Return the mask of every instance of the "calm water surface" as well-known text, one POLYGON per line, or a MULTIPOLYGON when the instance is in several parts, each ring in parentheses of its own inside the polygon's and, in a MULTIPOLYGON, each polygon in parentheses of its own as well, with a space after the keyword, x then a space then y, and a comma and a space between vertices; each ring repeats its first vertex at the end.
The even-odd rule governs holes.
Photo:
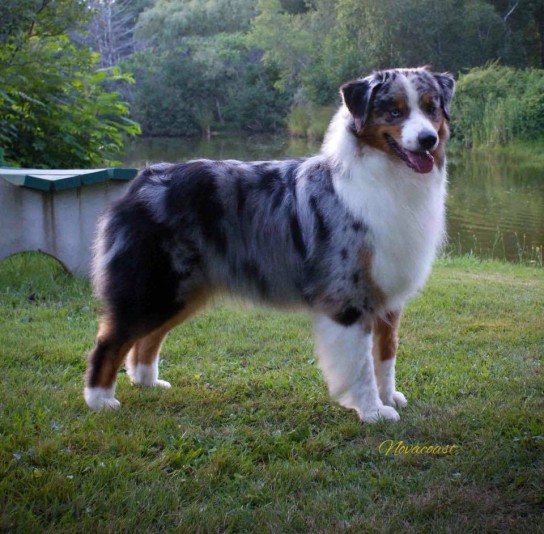
MULTIPOLYGON (((448 242, 447 251, 452 254, 473 254, 479 257, 491 257, 516 261, 542 262, 542 252, 544 244, 544 167, 523 159, 490 152, 486 154, 459 150, 449 150, 448 242)), ((320 145, 281 136, 218 136, 210 140, 192 139, 139 138, 129 146, 123 162, 127 166, 140 168, 147 163, 166 161, 175 162, 198 158, 256 160, 306 156, 317 152, 320 145)))

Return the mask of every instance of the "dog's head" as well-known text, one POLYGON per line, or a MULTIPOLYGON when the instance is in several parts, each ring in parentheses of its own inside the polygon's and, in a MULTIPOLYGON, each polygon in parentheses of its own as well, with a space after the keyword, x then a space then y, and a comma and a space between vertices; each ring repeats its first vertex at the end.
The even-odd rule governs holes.
POLYGON ((352 117, 351 130, 361 144, 377 148, 418 173, 426 173, 431 172, 435 164, 440 168, 444 162, 444 146, 448 136, 449 106, 454 90, 455 83, 452 75, 432 73, 426 68, 378 71, 365 78, 346 83, 341 88, 342 98, 352 117))

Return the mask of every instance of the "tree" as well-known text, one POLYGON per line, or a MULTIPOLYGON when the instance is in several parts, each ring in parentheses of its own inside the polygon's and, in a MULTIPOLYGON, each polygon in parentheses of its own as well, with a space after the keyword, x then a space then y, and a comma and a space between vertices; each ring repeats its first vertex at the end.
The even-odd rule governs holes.
POLYGON ((138 125, 128 119, 128 110, 117 93, 104 89, 105 84, 121 80, 129 81, 130 77, 116 69, 104 70, 97 69, 100 57, 85 47, 78 47, 69 38, 67 32, 80 26, 88 17, 86 2, 70 0, 7 0, 0 11, 2 30, 0 37, 0 69, 3 84, 0 88, 0 142, 6 160, 11 163, 31 167, 72 167, 105 165, 113 162, 123 146, 124 135, 139 133, 138 125))
POLYGON ((87 45, 100 54, 100 66, 105 67, 117 66, 121 61, 136 51, 144 48, 147 44, 145 40, 138 39, 135 34, 136 25, 139 16, 144 10, 152 5, 152 0, 86 0, 86 5, 90 13, 83 32, 71 36, 75 41, 87 45))
POLYGON ((262 52, 250 44, 245 37, 251 18, 256 13, 254 0, 222 0, 194 1, 158 0, 150 10, 141 13, 136 34, 149 42, 149 46, 126 60, 127 68, 134 72, 136 83, 133 92, 133 112, 146 135, 169 136, 198 134, 225 128, 255 131, 272 130, 279 126, 287 108, 287 99, 274 88, 278 76, 276 67, 261 63, 262 52))
POLYGON ((263 61, 277 66, 280 73, 279 88, 294 94, 301 90, 306 98, 317 104, 331 102, 335 97, 339 85, 347 79, 360 76, 373 69, 430 64, 435 69, 456 72, 496 60, 519 67, 534 64, 535 36, 539 35, 537 26, 544 23, 540 18, 544 13, 544 0, 427 0, 314 0, 306 4, 307 9, 302 11, 289 11, 281 0, 258 0, 258 14, 253 20, 249 34, 250 42, 264 50, 263 61))
POLYGON ((256 11, 254 0, 156 0, 155 4, 149 9, 143 12, 139 18, 138 25, 138 34, 146 38, 155 38, 155 42, 164 46, 175 46, 184 38, 194 36, 206 37, 222 33, 232 33, 247 30, 256 11))

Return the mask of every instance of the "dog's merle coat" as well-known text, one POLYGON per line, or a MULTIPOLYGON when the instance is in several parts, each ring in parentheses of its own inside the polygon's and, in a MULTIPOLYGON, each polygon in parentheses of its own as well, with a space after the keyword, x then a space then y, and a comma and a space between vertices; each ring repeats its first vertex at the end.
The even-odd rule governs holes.
POLYGON ((114 257, 103 285, 98 286, 99 296, 112 307, 123 306, 130 300, 134 313, 159 314, 182 307, 186 296, 196 290, 203 284, 276 304, 306 304, 332 315, 344 324, 350 324, 373 308, 372 291, 365 282, 361 261, 369 249, 364 222, 356 220, 341 203, 333 188, 330 165, 321 156, 304 160, 253 162, 197 160, 182 164, 150 166, 138 176, 123 199, 113 206, 105 217, 108 221, 104 237, 120 252, 114 257), (127 267, 141 278, 136 286, 126 275, 127 267))
MULTIPOLYGON (((226 292, 281 306, 306 306, 346 331, 353 328, 367 336, 374 323, 390 324, 401 310, 388 308, 388 295, 372 275, 373 262, 380 244, 375 238, 379 231, 344 198, 342 181, 353 181, 367 149, 370 166, 376 151, 384 161, 383 173, 391 166, 405 174, 429 163, 429 152, 410 152, 396 132, 403 126, 382 117, 401 99, 409 108, 413 92, 441 106, 440 125, 448 115, 447 108, 453 88, 451 78, 420 69, 411 71, 386 71, 344 86, 342 91, 345 104, 333 121, 323 152, 312 158, 256 162, 196 160, 180 164, 156 164, 141 171, 124 196, 109 208, 99 223, 92 274, 95 291, 105 308, 96 347, 89 357, 86 397, 92 407, 114 407, 113 388, 117 369, 131 347, 135 365, 157 364, 160 342, 168 330, 199 295, 226 292), (138 341, 153 338, 154 355, 138 341), (365 140, 377 138, 380 128, 385 128, 379 146, 365 140), (108 400, 93 398, 93 389, 103 393, 108 400), (341 156, 351 146, 350 159, 341 156), (148 356, 138 360, 137 351, 148 356)), ((437 156, 445 138, 436 147, 435 173, 439 184, 444 178, 443 163, 437 156)), ((365 420, 365 407, 354 406, 365 420)), ((393 418, 383 407, 380 416, 393 418)), ((150 371, 153 383, 157 381, 156 371, 150 371)), ((381 179, 369 172, 368 180, 381 179)), ((347 399, 345 405, 362 403, 347 399)), ((428 117, 429 125, 437 118, 428 117)))

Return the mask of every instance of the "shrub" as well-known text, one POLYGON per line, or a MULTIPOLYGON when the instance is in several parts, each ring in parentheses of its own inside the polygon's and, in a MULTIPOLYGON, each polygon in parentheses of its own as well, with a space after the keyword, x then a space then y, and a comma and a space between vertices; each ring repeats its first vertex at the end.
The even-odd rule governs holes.
POLYGON ((304 103, 306 104, 295 104, 292 108, 287 119, 288 129, 291 136, 298 137, 306 137, 311 140, 319 140, 323 138, 335 110, 333 106, 320 106, 304 103))
POLYGON ((260 52, 247 47, 243 36, 238 34, 221 34, 207 39, 195 38, 185 39, 182 46, 168 50, 145 50, 135 54, 125 62, 126 67, 132 71, 137 82, 133 91, 132 112, 146 136, 189 136, 220 129, 256 131, 271 131, 282 125, 288 104, 289 97, 273 88, 277 78, 274 67, 265 66, 260 61, 260 52))
POLYGON ((532 139, 544 136, 544 71, 533 69, 521 70, 494 64, 486 67, 473 69, 459 78, 455 97, 453 103, 453 136, 467 147, 478 146, 491 146, 502 145, 517 139, 532 139))
POLYGON ((106 70, 98 68, 100 58, 86 47, 77 45, 67 33, 75 31, 88 15, 85 1, 32 2, 11 0, 5 8, 2 4, 0 16, 3 25, 0 35, 0 143, 4 151, 4 164, 28 167, 52 167, 71 168, 113 165, 123 148, 125 136, 139 134, 139 126, 128 119, 128 110, 119 94, 111 89, 131 81, 130 77, 116 68, 106 70))

